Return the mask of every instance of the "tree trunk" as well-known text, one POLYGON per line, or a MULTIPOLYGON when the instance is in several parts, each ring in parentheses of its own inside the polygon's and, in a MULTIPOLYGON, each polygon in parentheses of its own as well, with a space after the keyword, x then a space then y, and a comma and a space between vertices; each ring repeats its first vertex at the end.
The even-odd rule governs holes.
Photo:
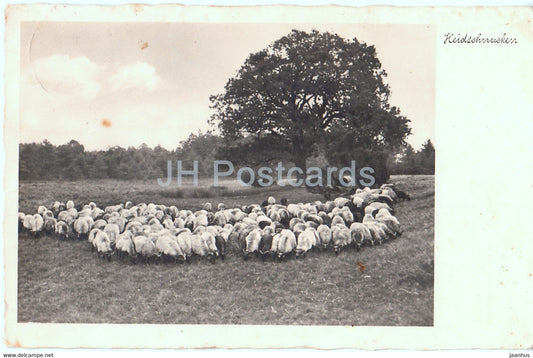
POLYGON ((296 167, 300 168, 302 171, 302 173, 296 172, 294 175, 297 179, 294 180, 303 180, 303 182, 302 186, 305 186, 306 174, 307 168, 306 163, 307 157, 304 155, 296 155, 294 159, 295 168, 296 167))

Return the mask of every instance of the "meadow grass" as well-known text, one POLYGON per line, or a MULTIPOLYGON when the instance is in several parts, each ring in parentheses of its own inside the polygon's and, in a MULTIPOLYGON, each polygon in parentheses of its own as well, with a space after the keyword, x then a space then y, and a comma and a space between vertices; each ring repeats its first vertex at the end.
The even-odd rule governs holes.
POLYGON ((36 212, 39 205, 50 207, 55 200, 65 202, 72 199, 78 206, 93 201, 100 207, 131 201, 135 203, 143 202, 170 205, 175 205, 179 208, 199 210, 204 202, 211 202, 215 207, 220 201, 231 207, 239 207, 264 201, 268 196, 274 195, 279 201, 283 196, 293 202, 303 201, 304 202, 324 199, 321 195, 310 193, 303 188, 296 188, 288 186, 282 187, 276 186, 266 187, 240 186, 236 180, 229 180, 221 181, 220 186, 213 186, 212 181, 200 180, 197 186, 193 186, 191 182, 185 182, 179 187, 174 184, 167 187, 162 187, 157 184, 156 179, 146 180, 133 180, 127 181, 121 180, 106 179, 102 180, 89 180, 52 182, 48 181, 36 182, 23 182, 19 184, 19 211, 27 213, 36 212))
MULTIPOLYGON (((33 238, 25 234, 18 235, 18 322, 88 323, 224 324, 423 326, 433 325, 434 233, 434 176, 393 176, 391 181, 410 194, 412 200, 398 203, 395 207, 397 217, 402 225, 404 235, 381 246, 365 247, 362 251, 348 250, 336 257, 331 250, 311 252, 303 259, 290 258, 280 263, 255 259, 243 261, 236 250, 231 250, 225 262, 210 263, 204 260, 196 260, 190 264, 134 264, 127 260, 114 259, 110 262, 98 259, 86 241, 59 241, 50 237, 33 238)), ((34 213, 38 205, 49 205, 55 200, 95 201, 100 207, 125 201, 162 203, 196 210, 204 202, 186 193, 181 199, 171 195, 176 188, 158 188, 154 181, 102 181, 59 183, 49 182, 20 184, 19 210, 34 213)), ((278 198, 285 196, 292 202, 318 200, 320 196, 292 188, 236 188, 229 182, 207 199, 216 205, 219 201, 231 206, 262 202, 269 194, 278 198)), ((214 193, 204 187, 207 196, 214 193)))

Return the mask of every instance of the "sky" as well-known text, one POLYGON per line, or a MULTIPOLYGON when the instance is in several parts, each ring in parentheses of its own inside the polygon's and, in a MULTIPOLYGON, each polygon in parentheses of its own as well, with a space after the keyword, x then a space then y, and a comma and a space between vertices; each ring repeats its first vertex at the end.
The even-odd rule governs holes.
POLYGON ((152 147, 158 145, 172 150, 191 133, 204 132, 210 128, 207 122, 211 115, 209 96, 222 92, 229 78, 233 77, 250 53, 257 52, 294 29, 308 31, 312 29, 334 32, 346 38, 354 38, 376 47, 377 55, 388 75, 385 80, 391 87, 390 105, 399 107, 402 114, 411 120, 412 135, 406 140, 417 149, 428 139, 435 140, 435 29, 424 25, 398 25, 249 23, 166 23, 28 22, 21 26, 20 142, 40 142, 46 139, 58 146, 74 139, 84 145, 87 150, 105 149, 111 146, 136 147, 144 143, 152 147))

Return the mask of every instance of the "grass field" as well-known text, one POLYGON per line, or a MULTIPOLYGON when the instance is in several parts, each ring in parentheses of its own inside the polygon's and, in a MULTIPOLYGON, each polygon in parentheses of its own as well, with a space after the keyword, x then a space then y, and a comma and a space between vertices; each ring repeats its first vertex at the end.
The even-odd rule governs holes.
MULTIPOLYGON (((115 259, 110 262, 99 260, 86 241, 59 241, 49 237, 33 238, 21 233, 18 242, 18 322, 88 323, 231 324, 337 325, 429 326, 433 325, 434 235, 434 176, 393 176, 390 180, 411 195, 412 201, 397 203, 395 210, 404 232, 400 238, 380 246, 368 247, 361 252, 347 251, 336 257, 332 251, 312 252, 303 259, 289 259, 281 263, 256 260, 243 261, 236 252, 228 256, 225 262, 210 263, 201 260, 188 264, 136 264, 115 259)), ((229 206, 262 202, 268 196, 285 197, 294 202, 321 199, 318 195, 310 194, 303 189, 285 188, 239 188, 228 181, 222 189, 192 188, 179 190, 175 187, 161 188, 153 181, 103 181, 61 183, 45 182, 20 184, 19 211, 35 213, 39 204, 49 205, 54 201, 72 199, 79 203, 93 201, 101 207, 126 201, 172 204, 182 208, 198 209, 204 201, 223 202, 229 206)))

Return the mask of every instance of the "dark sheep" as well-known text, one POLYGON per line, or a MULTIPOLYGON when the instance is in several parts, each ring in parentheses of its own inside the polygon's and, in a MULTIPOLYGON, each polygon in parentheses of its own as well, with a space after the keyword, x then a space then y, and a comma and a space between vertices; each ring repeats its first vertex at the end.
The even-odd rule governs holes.
POLYGON ((272 241, 273 237, 272 234, 268 233, 264 233, 261 238, 260 240, 259 247, 259 252, 261 255, 263 261, 265 261, 268 256, 269 256, 271 248, 272 248, 272 241))
POLYGON ((398 197, 398 199, 403 200, 411 201, 409 194, 406 193, 406 192, 399 190, 395 190, 395 192, 398 197))
POLYGON ((224 261, 226 252, 226 242, 222 236, 217 235, 216 237, 215 235, 215 245, 217 249, 219 255, 222 261, 224 261))

